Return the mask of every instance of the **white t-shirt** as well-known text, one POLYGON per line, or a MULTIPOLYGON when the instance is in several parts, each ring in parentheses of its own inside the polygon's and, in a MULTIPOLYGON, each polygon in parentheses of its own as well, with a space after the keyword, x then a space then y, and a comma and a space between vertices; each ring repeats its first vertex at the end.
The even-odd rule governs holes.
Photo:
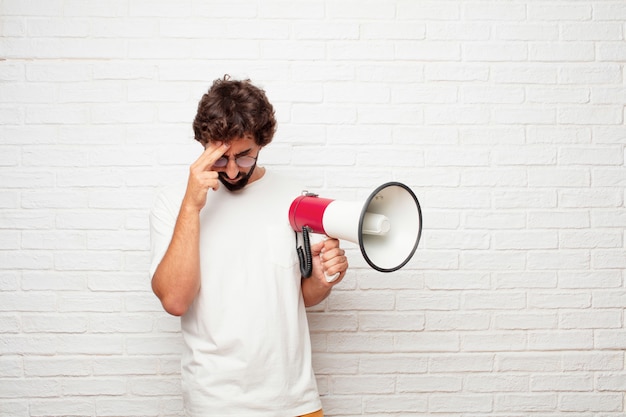
MULTIPOLYGON (((216 191, 209 190, 206 204, 200 216, 201 289, 193 304, 181 319, 184 347, 182 358, 182 380, 186 415, 196 417, 220 416, 275 417, 295 416, 312 412, 322 408, 311 363, 310 339, 305 307, 301 293, 301 277, 298 264, 295 235, 289 224, 288 213, 291 202, 302 193, 302 189, 283 176, 267 171, 264 176, 237 192, 230 192, 223 185, 216 191)), ((166 190, 159 195, 151 214, 152 262, 150 273, 152 277, 169 244, 186 187, 182 186, 166 190)))

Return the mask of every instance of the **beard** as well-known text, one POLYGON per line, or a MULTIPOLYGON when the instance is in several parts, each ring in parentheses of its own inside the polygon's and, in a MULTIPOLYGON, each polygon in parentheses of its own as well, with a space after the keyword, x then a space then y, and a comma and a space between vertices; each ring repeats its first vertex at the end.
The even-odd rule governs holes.
POLYGON ((234 191, 238 191, 244 188, 248 183, 250 178, 256 167, 256 162, 251 168, 247 174, 242 174, 240 171, 233 183, 224 172, 219 172, 218 177, 220 181, 228 190, 232 192, 234 191))

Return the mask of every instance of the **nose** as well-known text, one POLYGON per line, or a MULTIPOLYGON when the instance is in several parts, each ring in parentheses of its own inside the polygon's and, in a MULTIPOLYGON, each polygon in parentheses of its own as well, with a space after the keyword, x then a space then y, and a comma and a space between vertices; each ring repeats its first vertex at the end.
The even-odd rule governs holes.
POLYGON ((226 168, 226 173, 229 178, 230 179, 234 179, 238 176, 239 172, 239 168, 236 163, 234 159, 230 158, 229 159, 226 168))

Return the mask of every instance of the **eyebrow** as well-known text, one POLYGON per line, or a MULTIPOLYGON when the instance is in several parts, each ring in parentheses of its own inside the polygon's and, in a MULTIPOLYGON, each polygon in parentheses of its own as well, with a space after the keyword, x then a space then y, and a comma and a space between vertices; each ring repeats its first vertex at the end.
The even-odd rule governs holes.
POLYGON ((234 155, 235 158, 237 158, 241 156, 244 156, 250 153, 252 149, 253 148, 250 148, 234 155))

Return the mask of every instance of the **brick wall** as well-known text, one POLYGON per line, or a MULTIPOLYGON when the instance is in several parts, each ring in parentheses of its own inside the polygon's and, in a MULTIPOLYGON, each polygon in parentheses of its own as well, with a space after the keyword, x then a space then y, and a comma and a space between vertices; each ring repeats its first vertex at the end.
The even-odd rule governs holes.
POLYGON ((346 200, 362 198, 383 181, 398 180, 412 187, 422 203, 425 230, 417 254, 405 268, 391 275, 370 270, 352 243, 344 243, 350 254, 351 272, 326 302, 310 310, 315 367, 328 416, 529 416, 624 417, 626 382, 625 193, 625 1, 560 0, 442 1, 400 0, 336 1, 0 0, 0 417, 51 416, 180 416, 179 357, 179 321, 163 312, 150 290, 148 212, 159 186, 183 178, 201 148, 192 139, 191 124, 198 99, 214 79, 226 73, 249 78, 266 89, 277 110, 279 130, 273 144, 262 152, 262 165, 299 177, 308 189, 346 200))

